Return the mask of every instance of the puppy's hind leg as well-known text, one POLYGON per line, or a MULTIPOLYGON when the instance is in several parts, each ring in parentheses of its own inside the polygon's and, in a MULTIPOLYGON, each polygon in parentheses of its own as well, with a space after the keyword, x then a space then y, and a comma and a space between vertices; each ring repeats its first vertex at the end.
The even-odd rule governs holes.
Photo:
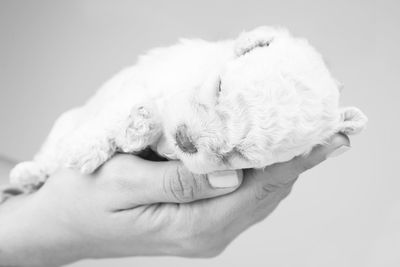
POLYGON ((10 183, 15 186, 22 187, 26 191, 33 191, 38 188, 44 183, 48 176, 44 168, 42 168, 39 164, 34 161, 26 161, 18 164, 11 170, 10 175, 10 183))
POLYGON ((75 108, 63 113, 56 121, 46 140, 42 146, 39 152, 35 155, 34 160, 19 163, 10 171, 10 180, 11 184, 24 188, 27 191, 32 191, 36 189, 47 180, 47 178, 60 167, 59 155, 62 151, 61 144, 65 138, 68 138, 83 118, 83 114, 79 108, 75 108))

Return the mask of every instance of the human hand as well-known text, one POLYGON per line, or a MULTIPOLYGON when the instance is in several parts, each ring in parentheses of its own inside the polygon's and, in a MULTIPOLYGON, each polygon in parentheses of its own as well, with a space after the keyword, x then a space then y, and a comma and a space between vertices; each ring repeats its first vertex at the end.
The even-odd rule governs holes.
MULTIPOLYGON (((0 266, 7 265, 51 266, 63 264, 85 258, 96 258, 145 255, 166 255, 179 254, 181 243, 185 230, 176 228, 176 221, 189 221, 190 215, 187 211, 183 212, 180 204, 227 194, 238 188, 242 180, 241 173, 226 177, 199 175, 192 174, 178 161, 161 162, 147 161, 136 156, 119 154, 114 157, 94 174, 86 175, 70 170, 63 170, 55 174, 36 192, 30 195, 21 195, 8 199, 0 208, 0 266)), ((154 155, 148 155, 149 159, 154 155)))
MULTIPOLYGON (((7 201, 0 213, 0 217, 9 210, 13 211, 2 224, 9 227, 6 233, 0 229, 0 240, 6 240, 15 246, 7 246, 8 250, 20 251, 23 245, 30 264, 35 264, 40 266, 62 264, 86 258, 96 258, 153 255, 172 255, 190 257, 206 257, 218 255, 236 236, 255 223, 267 217, 288 194, 298 175, 308 169, 318 164, 339 147, 348 146, 348 139, 341 135, 335 135, 327 146, 318 146, 306 157, 298 157, 288 162, 271 165, 264 170, 245 170, 242 186, 234 193, 222 196, 237 189, 241 180, 241 171, 237 172, 239 178, 229 187, 216 189, 211 187, 205 175, 192 175, 179 162, 150 162, 134 156, 124 155, 117 155, 93 175, 83 175, 66 169, 54 175, 36 194, 7 201)), ((4 250, 4 244, 0 242, 0 250, 4 250)), ((10 264, 22 264, 26 262, 10 262, 10 264)))

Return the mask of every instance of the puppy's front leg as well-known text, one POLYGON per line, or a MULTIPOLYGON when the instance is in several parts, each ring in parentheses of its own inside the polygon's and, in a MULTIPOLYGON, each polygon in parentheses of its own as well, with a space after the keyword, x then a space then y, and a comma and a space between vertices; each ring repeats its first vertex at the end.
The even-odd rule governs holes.
POLYGON ((74 133, 72 137, 65 144, 65 149, 61 161, 65 167, 76 169, 84 173, 88 174, 93 172, 116 152, 116 147, 113 141, 108 127, 103 127, 97 123, 93 122, 86 125, 74 133))
POLYGON ((117 152, 132 153, 139 152, 157 141, 161 134, 161 121, 155 105, 149 102, 140 102, 129 106, 129 108, 124 108, 112 114, 108 111, 106 116, 100 116, 88 124, 83 128, 75 132, 68 145, 69 152, 65 153, 67 157, 65 161, 68 167, 78 169, 84 173, 91 173, 95 170, 117 152))

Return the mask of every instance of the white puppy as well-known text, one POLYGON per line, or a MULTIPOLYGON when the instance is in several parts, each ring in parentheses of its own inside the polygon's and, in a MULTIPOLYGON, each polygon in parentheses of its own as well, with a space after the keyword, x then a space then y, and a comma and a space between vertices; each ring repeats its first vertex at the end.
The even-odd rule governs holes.
POLYGON ((34 188, 42 183, 58 169, 64 167, 75 168, 90 174, 117 152, 134 153, 149 147, 168 158, 181 160, 194 173, 207 173, 219 170, 245 168, 260 168, 276 162, 286 161, 298 155, 308 153, 313 146, 323 143, 336 132, 351 134, 357 133, 365 126, 367 119, 358 108, 339 108, 339 85, 331 75, 318 52, 304 39, 294 38, 286 29, 273 27, 262 27, 243 33, 235 40, 212 42, 200 40, 183 40, 171 47, 154 49, 140 58, 137 64, 122 71, 102 86, 98 92, 83 106, 66 112, 57 121, 42 148, 33 161, 20 163, 11 171, 11 182, 29 188, 34 188))

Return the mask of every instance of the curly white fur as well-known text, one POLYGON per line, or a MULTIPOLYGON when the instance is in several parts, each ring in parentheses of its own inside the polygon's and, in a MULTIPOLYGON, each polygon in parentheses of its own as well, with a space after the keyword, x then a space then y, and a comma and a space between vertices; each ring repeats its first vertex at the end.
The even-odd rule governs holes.
POLYGON ((48 176, 61 167, 77 168, 86 173, 92 172, 117 152, 135 153, 149 146, 160 154, 172 159, 180 159, 192 171, 198 173, 209 173, 217 170, 255 167, 260 168, 276 162, 285 161, 310 151, 312 147, 325 141, 336 132, 351 134, 358 132, 365 126, 367 120, 360 110, 353 108, 339 108, 339 86, 326 67, 320 55, 305 39, 295 38, 286 29, 274 27, 262 27, 243 33, 235 40, 212 42, 200 40, 183 40, 171 47, 154 49, 140 58, 137 64, 123 70, 107 82, 84 106, 68 111, 58 119, 41 150, 31 162, 19 163, 11 173, 12 182, 27 187, 34 187, 46 180, 48 176), (184 124, 184 135, 185 141, 193 145, 196 152, 186 153, 177 144, 177 129, 184 124))

